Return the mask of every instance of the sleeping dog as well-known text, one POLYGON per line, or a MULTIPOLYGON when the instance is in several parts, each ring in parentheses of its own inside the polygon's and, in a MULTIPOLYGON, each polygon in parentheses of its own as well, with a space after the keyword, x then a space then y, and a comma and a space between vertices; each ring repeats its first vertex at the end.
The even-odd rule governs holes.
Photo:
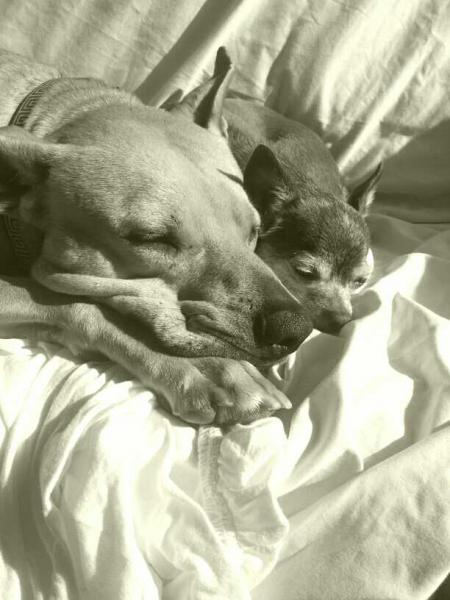
MULTIPOLYGON (((301 301, 316 328, 327 333, 336 334, 352 317, 351 296, 362 288, 369 278, 373 268, 373 257, 370 247, 369 231, 364 218, 373 199, 381 171, 381 165, 363 182, 350 192, 346 188, 335 161, 322 140, 310 129, 250 99, 230 96, 225 100, 224 107, 228 139, 232 151, 244 174, 244 187, 260 215, 261 223, 256 252, 273 270, 290 291, 301 301)), ((161 106, 172 112, 184 95, 178 89, 161 106)))
POLYGON ((248 421, 290 404, 255 368, 270 365, 296 348, 312 329, 304 307, 254 252, 260 219, 244 190, 241 172, 228 147, 222 108, 233 68, 224 50, 218 52, 214 76, 179 103, 172 113, 145 106, 130 94, 108 87, 99 80, 60 77, 52 70, 7 52, 0 52, 0 211, 3 215, 0 266, 0 331, 3 336, 34 338, 55 341, 73 349, 99 352, 125 367, 163 397, 173 413, 192 423, 248 421))
POLYGON ((256 251, 275 272, 286 286, 306 307, 315 327, 324 332, 335 334, 352 318, 351 296, 367 282, 373 267, 373 259, 369 244, 369 233, 364 217, 372 200, 381 171, 381 164, 370 177, 349 193, 344 184, 336 164, 322 140, 308 128, 279 114, 263 105, 243 99, 230 98, 225 101, 225 114, 228 124, 229 142, 233 153, 244 172, 244 186, 261 217, 261 229, 256 251))

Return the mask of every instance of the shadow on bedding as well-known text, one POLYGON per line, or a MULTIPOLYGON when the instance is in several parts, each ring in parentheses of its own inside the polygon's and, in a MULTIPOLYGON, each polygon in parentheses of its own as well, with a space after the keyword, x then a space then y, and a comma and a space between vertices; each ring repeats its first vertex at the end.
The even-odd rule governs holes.
POLYGON ((380 212, 415 223, 450 223, 450 173, 449 166, 450 146, 450 120, 445 120, 428 130, 411 139, 399 152, 385 161, 382 180, 380 184, 374 206, 375 212, 380 212))

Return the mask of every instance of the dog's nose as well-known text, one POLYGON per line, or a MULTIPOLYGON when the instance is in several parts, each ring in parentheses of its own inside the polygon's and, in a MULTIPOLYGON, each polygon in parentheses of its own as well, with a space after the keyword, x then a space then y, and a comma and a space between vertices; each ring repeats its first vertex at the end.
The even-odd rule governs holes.
POLYGON ((328 310, 324 309, 314 322, 315 327, 322 332, 331 334, 332 335, 338 335, 344 325, 352 320, 352 313, 346 310, 338 311, 328 310))
MULTIPOLYGON (((281 346, 285 348, 286 353, 294 351, 312 331, 312 323, 302 303, 275 277, 272 272, 268 270, 270 277, 265 277, 262 292, 264 303, 254 318, 254 334, 255 342, 260 346, 281 346)), ((269 269, 266 265, 263 267, 269 269)))
POLYGON ((305 340, 312 330, 312 325, 308 318, 303 314, 299 312, 281 311, 268 313, 262 313, 256 316, 254 323, 254 333, 255 339, 258 345, 267 346, 283 346, 287 352, 292 352, 305 340))

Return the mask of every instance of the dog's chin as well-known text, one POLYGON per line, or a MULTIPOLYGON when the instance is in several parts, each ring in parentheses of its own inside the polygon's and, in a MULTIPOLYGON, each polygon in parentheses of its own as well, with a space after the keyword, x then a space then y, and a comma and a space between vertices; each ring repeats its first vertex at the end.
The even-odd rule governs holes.
POLYGON ((246 345, 244 346, 241 339, 235 342, 228 340, 219 340, 223 345, 223 351, 227 353, 227 357, 247 361, 259 367, 268 367, 278 362, 293 351, 287 346, 276 345, 265 347, 258 347, 246 345))
POLYGON ((240 336, 234 337, 227 333, 220 330, 208 328, 207 330, 194 332, 197 337, 196 342, 182 348, 178 348, 179 355, 190 357, 199 357, 212 356, 247 361, 259 367, 263 367, 270 366, 280 361, 287 355, 293 351, 293 348, 284 345, 256 346, 253 341, 245 339, 240 336))
POLYGON ((323 323, 320 322, 314 323, 314 328, 322 333, 325 333, 332 336, 339 337, 344 327, 354 319, 352 318, 341 322, 323 323))
POLYGON ((278 362, 293 350, 283 346, 274 346, 261 348, 244 344, 242 340, 233 341, 208 334, 202 335, 198 334, 188 342, 176 343, 175 339, 168 343, 164 340, 158 348, 165 353, 171 355, 188 358, 215 357, 227 358, 236 360, 247 361, 259 367, 270 366, 278 362))

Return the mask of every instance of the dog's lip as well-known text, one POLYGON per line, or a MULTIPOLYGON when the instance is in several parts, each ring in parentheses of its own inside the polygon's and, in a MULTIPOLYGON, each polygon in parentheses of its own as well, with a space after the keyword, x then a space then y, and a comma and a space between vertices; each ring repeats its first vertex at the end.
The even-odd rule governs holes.
POLYGON ((286 346, 277 345, 267 346, 259 349, 255 348, 250 349, 248 346, 241 345, 234 340, 230 339, 228 335, 218 335, 215 331, 215 337, 231 346, 248 357, 250 357, 258 361, 263 366, 270 365, 281 359, 292 351, 291 349, 286 346))
POLYGON ((198 329, 198 333, 209 335, 234 348, 245 355, 248 358, 252 358, 262 364, 271 364, 281 359, 293 350, 286 346, 276 344, 259 348, 255 347, 251 347, 242 340, 240 341, 230 336, 228 332, 214 324, 211 321, 206 315, 196 315, 196 322, 199 323, 199 316, 202 327, 198 329))
POLYGON ((245 348, 229 340, 224 340, 223 338, 219 338, 245 354, 257 360, 265 366, 273 364, 293 351, 286 346, 274 345, 263 348, 258 352, 254 352, 248 348, 245 348))

